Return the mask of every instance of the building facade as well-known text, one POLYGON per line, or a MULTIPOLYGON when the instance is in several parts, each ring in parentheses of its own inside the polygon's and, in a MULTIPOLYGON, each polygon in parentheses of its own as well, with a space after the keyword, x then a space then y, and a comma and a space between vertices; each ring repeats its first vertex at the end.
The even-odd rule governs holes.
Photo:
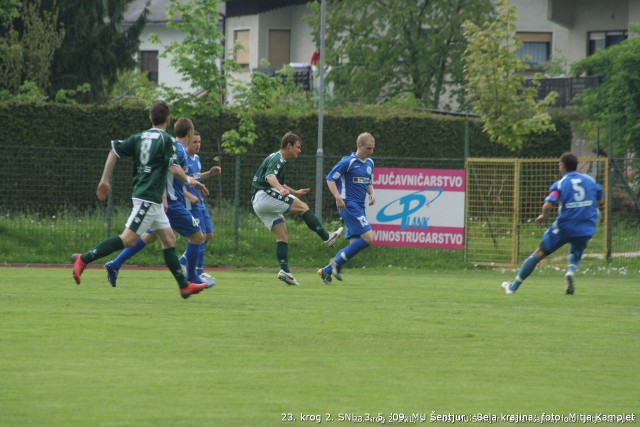
MULTIPOLYGON (((541 64, 553 60, 556 65, 556 76, 566 75, 570 64, 611 45, 619 43, 628 36, 630 24, 640 21, 640 0, 510 0, 515 5, 519 18, 515 26, 523 44, 520 54, 529 58, 532 71, 542 71, 541 64)), ((310 29, 302 17, 310 13, 305 0, 226 0, 221 8, 219 25, 225 33, 227 54, 234 57, 244 70, 236 76, 241 80, 247 80, 251 71, 264 65, 265 60, 275 69, 287 64, 309 64, 316 50, 310 29), (240 42, 244 48, 233 53, 234 42, 240 42)), ((148 71, 151 79, 160 84, 182 87, 188 86, 169 64, 169 59, 158 58, 164 44, 184 38, 180 33, 166 27, 167 20, 165 10, 170 0, 151 0, 149 22, 142 36, 140 58, 141 70, 148 71), (162 42, 160 46, 151 44, 148 39, 150 33, 156 33, 162 42)), ((131 4, 127 15, 132 22, 143 10, 146 0, 137 0, 131 4)))

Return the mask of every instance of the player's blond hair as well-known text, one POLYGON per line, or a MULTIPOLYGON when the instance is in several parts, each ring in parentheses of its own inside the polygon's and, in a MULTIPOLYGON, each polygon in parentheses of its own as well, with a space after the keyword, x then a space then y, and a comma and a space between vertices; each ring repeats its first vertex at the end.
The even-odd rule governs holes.
POLYGON ((369 142, 374 143, 375 143, 375 140, 373 136, 368 132, 362 132, 357 138, 357 146, 361 146, 369 142))

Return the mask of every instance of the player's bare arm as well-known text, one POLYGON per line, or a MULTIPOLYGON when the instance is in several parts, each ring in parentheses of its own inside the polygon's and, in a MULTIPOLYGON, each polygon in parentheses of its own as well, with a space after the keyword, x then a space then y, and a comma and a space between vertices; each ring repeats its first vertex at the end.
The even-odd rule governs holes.
POLYGON ((329 189, 331 193, 334 197, 336 201, 336 207, 339 209, 345 209, 346 207, 344 201, 341 196, 334 181, 328 180, 326 182, 329 189))
POLYGON ((367 192, 369 195, 369 204, 370 206, 374 205, 376 200, 372 184, 367 187, 367 192))
POLYGON ((266 178, 267 183, 273 188, 277 190, 281 195, 286 196, 290 194, 290 193, 289 189, 281 184, 280 183, 275 175, 268 175, 266 178))
POLYGON ((200 178, 202 179, 206 179, 211 176, 221 175, 221 167, 219 166, 213 166, 209 171, 201 173, 200 178))
POLYGON ((192 193, 185 189, 184 187, 183 192, 183 194, 185 198, 189 200, 191 204, 195 204, 194 205, 200 202, 200 199, 192 193))
POLYGON ((118 158, 117 154, 112 149, 109 153, 105 163, 102 176, 97 188, 96 195, 100 201, 104 201, 110 192, 110 185, 109 181, 118 158))
POLYGON ((303 196, 309 193, 310 192, 310 188, 294 189, 286 185, 284 186, 289 192, 289 193, 293 195, 298 197, 303 196))
POLYGON ((553 207, 553 203, 549 202, 545 202, 542 207, 542 213, 535 219, 535 223, 537 224, 541 224, 545 218, 546 218, 549 211, 553 207))
POLYGON ((195 188, 204 196, 208 196, 209 194, 208 190, 205 185, 200 182, 194 178, 186 175, 183 169, 179 166, 175 164, 170 164, 170 170, 172 174, 189 186, 195 188))

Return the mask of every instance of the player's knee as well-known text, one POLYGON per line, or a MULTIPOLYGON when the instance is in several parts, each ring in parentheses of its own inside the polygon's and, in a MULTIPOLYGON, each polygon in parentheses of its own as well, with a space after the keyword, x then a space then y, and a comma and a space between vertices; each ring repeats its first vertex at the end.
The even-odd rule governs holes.
POLYGON ((372 231, 369 231, 359 236, 370 246, 374 245, 375 240, 374 239, 374 235, 372 231))
POLYGON ((545 254, 541 248, 537 248, 534 252, 533 255, 540 260, 544 259, 547 255, 545 254))
POLYGON ((195 233, 190 236, 189 237, 189 242, 193 244, 197 245, 201 244, 205 242, 205 238, 204 234, 200 231, 196 233, 195 233))
POLYGON ((132 235, 134 236, 122 234, 119 236, 125 248, 129 248, 135 246, 136 242, 137 242, 138 236, 136 235, 132 235))
POLYGON ((147 233, 149 232, 145 233, 140 237, 145 244, 146 245, 148 245, 154 243, 157 239, 157 237, 155 233, 147 233))
POLYGON ((310 210, 310 207, 304 202, 298 199, 295 199, 291 206, 291 209, 292 213, 300 215, 304 215, 306 212, 310 210))

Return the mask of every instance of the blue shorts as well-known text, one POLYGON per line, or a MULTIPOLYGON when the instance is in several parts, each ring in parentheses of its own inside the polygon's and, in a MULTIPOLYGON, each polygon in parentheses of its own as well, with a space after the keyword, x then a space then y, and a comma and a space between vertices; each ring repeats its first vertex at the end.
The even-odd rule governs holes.
POLYGON ((563 236, 559 229, 552 225, 545 232, 539 246, 543 253, 547 256, 553 253, 563 246, 569 244, 570 253, 572 253, 577 261, 581 260, 583 253, 586 248, 588 243, 592 236, 585 236, 569 237, 563 236))
POLYGON ((184 237, 187 237, 200 231, 199 221, 188 211, 184 205, 177 203, 168 205, 170 206, 166 213, 172 228, 178 233, 184 237))
MULTIPOLYGON (((213 225, 211 217, 207 209, 203 206, 199 208, 195 207, 189 211, 195 219, 198 220, 200 228, 204 234, 213 233, 213 225)), ((195 205, 199 206, 200 204, 195 205)))
POLYGON ((340 209, 339 213, 343 220, 346 226, 345 238, 348 239, 359 237, 372 229, 366 217, 364 207, 359 205, 346 203, 346 210, 340 209))

